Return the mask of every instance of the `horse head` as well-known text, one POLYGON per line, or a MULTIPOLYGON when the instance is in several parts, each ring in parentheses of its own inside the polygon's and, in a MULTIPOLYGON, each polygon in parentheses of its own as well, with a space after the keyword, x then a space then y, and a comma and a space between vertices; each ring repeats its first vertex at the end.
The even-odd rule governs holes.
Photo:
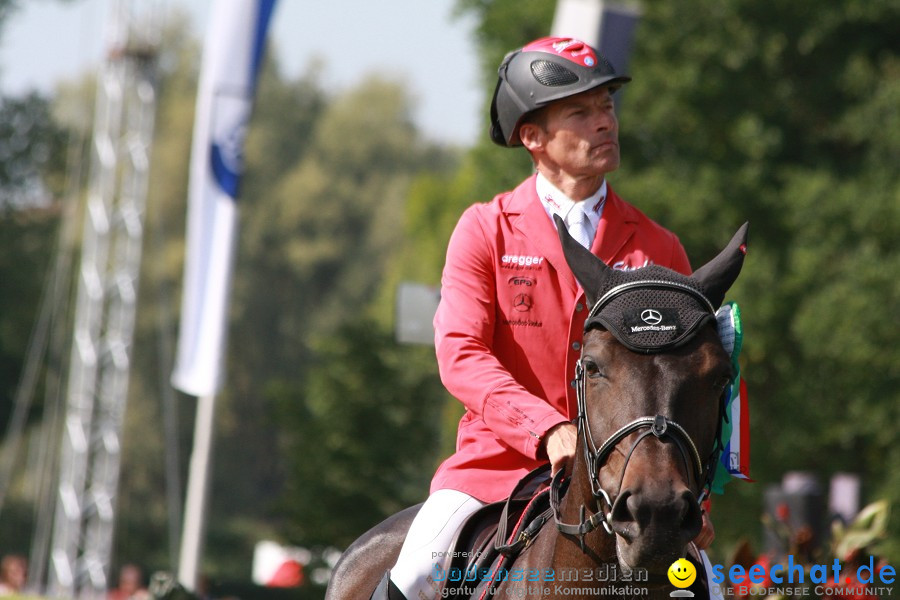
POLYGON ((726 386, 733 377, 732 366, 717 333, 715 313, 740 271, 746 249, 747 224, 740 228, 726 248, 715 258, 688 277, 655 265, 631 271, 613 270, 570 237, 563 223, 556 218, 566 258, 592 307, 585 324, 584 344, 577 374, 579 397, 579 454, 571 479, 590 482, 584 496, 593 497, 594 511, 600 513, 606 529, 614 537, 616 557, 624 569, 643 568, 660 574, 685 553, 687 544, 698 534, 702 521, 700 502, 708 490, 721 447, 718 438, 726 386))

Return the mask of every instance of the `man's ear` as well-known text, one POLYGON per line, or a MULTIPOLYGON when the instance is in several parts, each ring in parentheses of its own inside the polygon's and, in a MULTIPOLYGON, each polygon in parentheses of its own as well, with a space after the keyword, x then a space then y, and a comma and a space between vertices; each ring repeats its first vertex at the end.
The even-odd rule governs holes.
POLYGON ((544 140, 543 130, 537 124, 529 122, 525 122, 520 125, 518 130, 518 134, 523 146, 532 153, 543 148, 544 140))

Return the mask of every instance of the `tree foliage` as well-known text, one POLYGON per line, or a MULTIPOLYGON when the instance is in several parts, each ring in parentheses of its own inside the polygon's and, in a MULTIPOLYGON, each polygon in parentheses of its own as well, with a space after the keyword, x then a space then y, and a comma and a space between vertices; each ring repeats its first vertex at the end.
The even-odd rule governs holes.
POLYGON ((362 319, 344 324, 334 334, 313 344, 317 351, 314 364, 298 390, 287 384, 274 385, 268 392, 293 430, 281 451, 292 458, 287 490, 282 508, 289 521, 291 538, 310 544, 346 547, 362 532, 401 509, 424 500, 438 456, 441 401, 444 397, 430 352, 414 347, 401 347, 373 322, 362 319))
MULTIPOLYGON (((403 432, 399 425, 427 422, 437 375, 427 366, 403 372, 403 363, 422 363, 422 350, 400 349, 390 341, 389 318, 372 325, 372 314, 379 310, 379 287, 403 224, 406 190, 415 175, 424 170, 446 170, 454 154, 422 140, 411 119, 413 101, 400 83, 376 76, 350 89, 329 95, 320 85, 315 67, 297 81, 285 78, 270 57, 263 72, 246 148, 247 171, 241 195, 241 234, 232 300, 231 341, 226 388, 220 396, 205 569, 213 576, 248 577, 253 545, 265 536, 287 541, 288 531, 307 532, 306 520, 317 513, 288 511, 297 521, 288 527, 281 495, 285 486, 305 486, 292 477, 303 458, 279 454, 276 449, 303 443, 306 394, 319 394, 323 384, 307 393, 306 380, 324 368, 319 353, 334 358, 329 340, 336 338, 362 357, 346 356, 342 360, 390 367, 376 373, 378 394, 392 416, 374 440, 358 439, 360 445, 378 444, 403 432), (372 347, 353 349, 356 338, 375 340, 372 347), (359 337, 349 324, 368 323, 359 337)), ((158 99, 140 288, 117 515, 116 561, 136 561, 149 568, 171 568, 167 522, 172 517, 160 491, 168 485, 164 469, 170 439, 164 436, 164 398, 173 394, 168 384, 185 247, 183 239, 190 145, 200 46, 189 34, 186 21, 173 20, 164 34, 159 60, 158 99)), ((26 300, 39 292, 53 234, 54 220, 42 230, 23 230, 19 213, 0 228, 14 249, 1 264, 4 282, 24 281, 22 288, 3 287, 11 327, 1 347, 13 357, 3 386, 13 389, 36 302, 26 300)), ((90 77, 60 88, 53 115, 35 97, 24 108, 44 111, 33 121, 45 127, 59 119, 84 135, 93 91, 90 77)), ((379 461, 356 466, 367 470, 398 468, 420 484, 434 468, 434 456, 419 450, 420 461, 410 461, 397 454, 365 453, 379 461)), ((19 119, 3 121, 23 131, 7 137, 20 154, 0 164, 0 174, 21 172, 12 159, 22 164, 47 144, 19 119)), ((183 482, 191 441, 194 401, 179 396, 177 445, 183 482)), ((379 499, 377 517, 402 499, 418 499, 407 482, 397 498, 397 488, 371 490, 368 497, 379 499)), ((436 439, 427 425, 412 440, 436 439)), ((43 182, 57 172, 44 165, 43 182)), ((414 485, 420 495, 427 487, 414 485)))
MULTIPOLYGON (((812 470, 824 478, 840 470, 861 474, 868 494, 900 498, 900 487, 872 460, 879 455, 897 455, 889 435, 875 425, 897 419, 897 329, 879 325, 879 314, 900 309, 896 258, 890 249, 900 230, 900 180, 894 167, 900 157, 896 110, 887 108, 900 92, 898 44, 888 32, 900 25, 900 10, 890 2, 843 2, 825 9, 818 3, 741 2, 723 3, 699 1, 687 3, 648 2, 641 23, 631 67, 636 80, 626 88, 622 113, 623 169, 613 177, 618 190, 679 233, 695 263, 700 265, 743 219, 751 222, 751 250, 745 271, 731 295, 741 303, 747 324, 745 371, 752 392, 753 439, 767 442, 754 444, 754 476, 763 482, 777 482, 786 470, 812 470)), ((736 507, 719 519, 723 531, 735 536, 761 508, 761 488, 731 487, 720 505, 736 507)))
MULTIPOLYGON (((346 91, 328 95, 319 83, 316 66, 297 80, 287 80, 271 57, 263 70, 245 150, 246 170, 240 195, 240 239, 233 285, 226 387, 220 396, 210 518, 209 570, 214 574, 239 573, 250 564, 253 544, 265 536, 288 541, 289 531, 306 532, 308 519, 318 520, 316 506, 305 504, 309 511, 283 510, 299 504, 282 498, 284 487, 301 488, 308 483, 295 478, 306 458, 276 451, 304 443, 306 381, 324 368, 317 343, 346 334, 346 324, 364 319, 375 311, 381 278, 395 251, 396 232, 402 225, 406 189, 415 173, 447 164, 452 155, 423 141, 411 121, 412 102, 401 84, 375 76, 346 91)), ((196 44, 177 29, 169 33, 168 48, 181 48, 163 63, 169 66, 160 84, 159 124, 154 145, 154 179, 148 216, 155 260, 146 261, 142 321, 137 398, 161 394, 160 372, 166 372, 164 357, 157 355, 160 315, 177 315, 183 252, 184 206, 190 139, 182 133, 190 129, 196 81, 196 44)), ((131 478, 132 490, 143 490, 161 478, 160 463, 131 478)), ((361 361, 382 361, 381 353, 396 352, 384 343, 358 351, 361 361)), ((161 453, 159 433, 134 447, 146 456, 161 453)), ((146 538, 146 544, 159 544, 144 533, 147 526, 135 521, 127 539, 146 538)), ((388 369, 377 383, 384 389, 401 388, 403 382, 392 382, 395 375, 388 369)), ((182 434, 190 429, 192 401, 182 402, 182 434)), ((160 411, 144 408, 145 419, 159 423, 160 411)), ((386 335, 384 324, 368 334, 381 341, 386 335)), ((371 492, 385 504, 392 489, 371 492)), ((393 411, 417 411, 420 406, 400 405, 393 411)), ((171 337, 172 320, 163 326, 171 337)), ((419 379, 435 378, 416 370, 419 379)), ((430 460, 423 472, 434 468, 430 460)), ((340 436, 338 429, 327 435, 340 436)))
MULTIPOLYGON (((261 106, 248 145, 248 173, 234 299, 233 349, 230 358, 233 385, 228 395, 234 401, 234 427, 226 435, 235 441, 227 460, 232 468, 242 464, 267 476, 257 488, 267 490, 268 513, 278 512, 274 502, 283 484, 299 489, 312 483, 298 478, 310 457, 285 452, 272 461, 274 441, 302 445, 307 428, 307 394, 321 394, 321 386, 311 391, 306 382, 323 370, 322 348, 329 349, 327 340, 348 336, 349 324, 371 321, 377 311, 379 292, 389 262, 397 255, 397 233, 402 230, 407 189, 415 173, 444 164, 449 158, 442 150, 426 145, 410 121, 411 103, 406 91, 398 83, 374 76, 337 97, 300 95, 296 113, 303 121, 296 131, 284 130, 284 105, 261 106), (264 174, 272 150, 252 154, 272 139, 295 151, 294 161, 285 161, 282 174, 267 180, 256 176, 255 165, 264 174), (250 448, 244 441, 250 423, 271 435, 258 437, 258 444, 250 448), (267 389, 281 390, 277 396, 282 407, 277 420, 272 413, 274 404, 267 389), (297 410, 290 412, 289 390, 297 410)), ((293 532, 338 526, 315 517, 322 508, 299 499, 284 501, 289 506, 304 506, 308 511, 291 510, 293 532)), ((393 351, 387 343, 359 347, 339 362, 343 365, 388 360, 380 354, 393 351)), ((379 391, 360 402, 390 401, 385 392, 403 385, 396 370, 386 369, 373 384, 379 391)), ((392 454, 394 463, 376 462, 377 452, 373 450, 359 469, 399 467, 400 455, 392 454)), ((370 489, 369 496, 391 505, 392 489, 370 489)), ((323 434, 342 437, 341 423, 320 422, 323 434)), ((360 438, 356 443, 376 447, 380 442, 375 431, 367 430, 374 438, 360 438)), ((418 411, 418 405, 397 405, 393 411, 418 411)), ((383 319, 375 339, 389 332, 383 319)), ((332 343, 362 343, 358 336, 332 343)), ((397 436, 401 430, 393 428, 387 434, 397 436)))
POLYGON ((62 180, 65 133, 51 120, 49 100, 32 91, 19 98, 4 97, 0 102, 0 191, 0 211, 6 212, 18 208, 26 209, 40 207, 46 208, 51 202, 51 195, 60 191, 63 184, 62 180))
MULTIPOLYGON (((64 162, 68 132, 51 117, 52 103, 50 98, 36 92, 27 92, 17 96, 3 95, 0 99, 0 246, 4 250, 0 256, 0 392, 0 444, 4 460, 13 456, 21 461, 26 453, 20 449, 14 456, 5 453, 13 448, 6 435, 15 406, 29 349, 36 353, 42 347, 33 332, 45 294, 46 276, 58 244, 57 231, 64 208, 60 198, 64 192, 66 175, 64 162)), ((9 493, 0 503, 4 510, 0 526, 0 554, 7 552, 28 553, 32 508, 20 492, 24 487, 22 475, 10 482, 9 493)), ((0 0, 0 35, 5 28, 8 17, 18 6, 13 0, 0 0)), ((26 421, 31 425, 39 419, 41 401, 37 398, 26 413, 26 421)), ((42 389, 37 382, 41 374, 37 371, 34 397, 40 397, 42 389)))

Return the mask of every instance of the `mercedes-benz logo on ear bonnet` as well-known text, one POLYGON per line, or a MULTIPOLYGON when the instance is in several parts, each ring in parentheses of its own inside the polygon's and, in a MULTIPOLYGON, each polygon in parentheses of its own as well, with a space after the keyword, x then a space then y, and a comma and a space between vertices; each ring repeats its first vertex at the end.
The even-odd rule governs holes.
POLYGON ((662 320, 662 316, 660 312, 656 310, 652 309, 646 309, 641 312, 640 317, 643 322, 649 325, 658 325, 662 320))

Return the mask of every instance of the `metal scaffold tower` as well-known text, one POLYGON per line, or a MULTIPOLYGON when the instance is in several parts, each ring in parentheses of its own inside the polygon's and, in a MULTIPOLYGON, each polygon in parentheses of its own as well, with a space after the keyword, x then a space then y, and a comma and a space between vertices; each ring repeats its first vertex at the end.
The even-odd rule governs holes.
POLYGON ((120 464, 120 440, 127 395, 149 171, 149 159, 156 106, 155 77, 159 30, 159 11, 156 2, 120 0, 110 3, 108 50, 97 84, 90 176, 85 206, 82 246, 74 320, 74 332, 68 377, 65 424, 61 443, 58 491, 48 565, 47 593, 54 597, 104 598, 108 586, 120 464))

